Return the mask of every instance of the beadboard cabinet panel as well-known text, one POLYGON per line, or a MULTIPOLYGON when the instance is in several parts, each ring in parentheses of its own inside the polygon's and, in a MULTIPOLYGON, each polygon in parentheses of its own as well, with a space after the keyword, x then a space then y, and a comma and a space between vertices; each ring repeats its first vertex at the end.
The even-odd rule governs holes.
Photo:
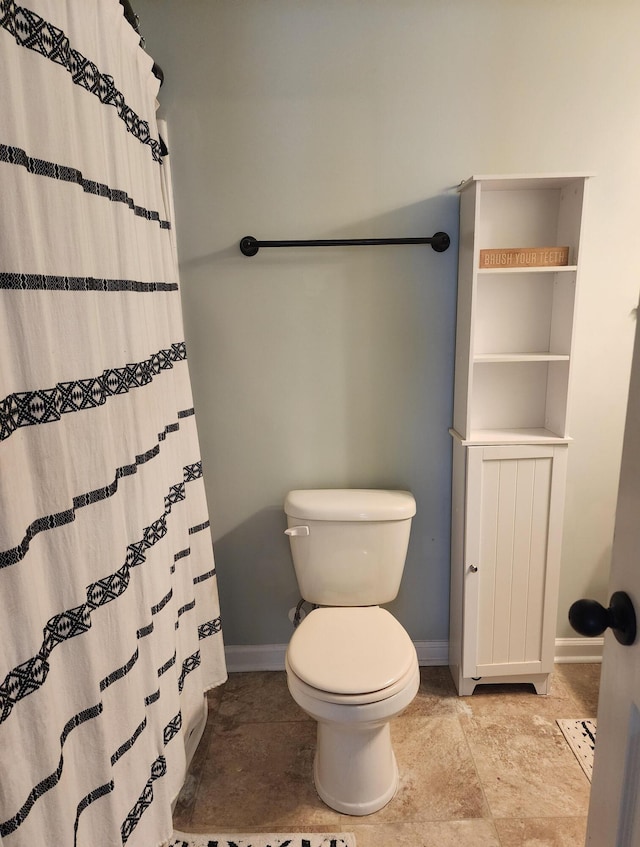
POLYGON ((546 690, 548 674, 552 671, 566 469, 567 445, 465 446, 455 437, 454 450, 456 471, 453 482, 454 496, 460 507, 454 511, 454 531, 462 543, 455 546, 452 564, 452 626, 459 630, 451 640, 451 663, 460 693, 471 693, 478 683, 505 681, 532 682, 540 692, 546 690))

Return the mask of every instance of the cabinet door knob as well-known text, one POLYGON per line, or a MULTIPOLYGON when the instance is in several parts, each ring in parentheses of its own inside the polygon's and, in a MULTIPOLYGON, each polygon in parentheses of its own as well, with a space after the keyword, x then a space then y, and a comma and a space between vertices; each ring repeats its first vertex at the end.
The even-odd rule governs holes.
POLYGON ((470 565, 469 567, 469 571, 472 573, 476 573, 478 571, 478 567, 474 565, 470 565))
POLYGON ((624 592, 616 592, 611 596, 609 608, 605 609, 598 601, 587 599, 582 599, 573 603, 569 611, 569 621, 571 625, 579 634, 590 637, 600 636, 609 626, 617 640, 623 645, 628 646, 634 643, 636 636, 636 616, 632 602, 628 594, 624 592))

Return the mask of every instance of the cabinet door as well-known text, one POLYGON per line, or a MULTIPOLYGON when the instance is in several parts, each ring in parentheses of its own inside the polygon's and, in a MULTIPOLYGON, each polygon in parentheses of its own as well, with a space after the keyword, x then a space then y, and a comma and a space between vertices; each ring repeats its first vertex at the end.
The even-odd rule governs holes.
POLYGON ((567 446, 514 445, 510 446, 472 446, 468 447, 464 573, 464 621, 463 676, 472 678, 550 673, 553 665, 567 446))

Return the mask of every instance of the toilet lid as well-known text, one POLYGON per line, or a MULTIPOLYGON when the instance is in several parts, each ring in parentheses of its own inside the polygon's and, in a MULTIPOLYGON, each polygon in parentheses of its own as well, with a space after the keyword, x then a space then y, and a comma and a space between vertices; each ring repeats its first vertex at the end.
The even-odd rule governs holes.
POLYGON ((359 607, 320 608, 310 613, 295 631, 289 644, 287 654, 290 668, 302 681, 317 689, 338 694, 358 694, 383 690, 392 685, 407 673, 416 660, 415 648, 407 632, 389 612, 377 606, 359 607))

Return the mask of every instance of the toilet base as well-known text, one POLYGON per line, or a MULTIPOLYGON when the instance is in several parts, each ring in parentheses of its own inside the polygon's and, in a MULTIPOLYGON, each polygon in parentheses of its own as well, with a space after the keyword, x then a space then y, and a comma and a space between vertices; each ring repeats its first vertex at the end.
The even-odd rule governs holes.
POLYGON ((341 813, 356 816, 369 815, 383 808, 395 796, 399 780, 398 769, 391 742, 389 720, 356 725, 319 721, 317 732, 317 750, 314 765, 314 781, 318 795, 328 806, 341 813))
POLYGON ((296 676, 285 659, 288 686, 293 699, 306 713, 317 721, 317 739, 314 772, 315 787, 321 799, 331 808, 343 814, 358 816, 370 815, 384 807, 395 795, 399 782, 398 768, 392 747, 390 722, 411 703, 419 689, 420 671, 416 657, 415 662, 398 682, 388 688, 394 692, 382 699, 369 702, 353 702, 358 696, 329 694, 310 687, 296 676))

